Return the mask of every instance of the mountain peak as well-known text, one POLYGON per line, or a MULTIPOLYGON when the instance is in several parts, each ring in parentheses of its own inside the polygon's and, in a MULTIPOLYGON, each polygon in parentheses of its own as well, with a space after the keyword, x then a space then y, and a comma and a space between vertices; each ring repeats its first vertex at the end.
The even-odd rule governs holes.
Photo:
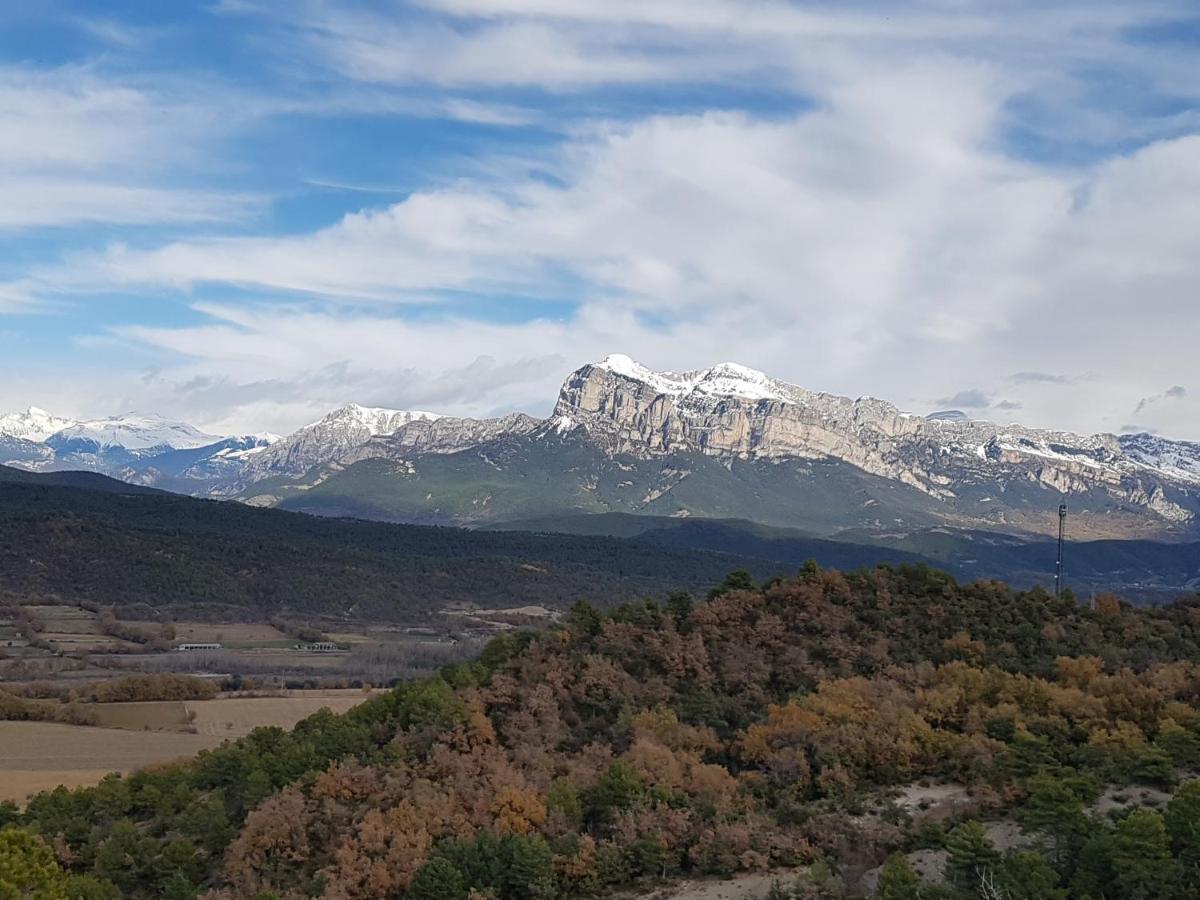
POLYGON ((58 431, 76 424, 75 420, 56 416, 36 406, 30 406, 26 411, 0 415, 0 436, 16 438, 37 443, 44 441, 58 431))
POLYGON ((680 373, 668 371, 655 371, 623 354, 611 354, 602 361, 591 366, 647 385, 657 392, 677 397, 695 392, 711 396, 729 396, 755 400, 770 399, 795 403, 794 395, 801 390, 777 381, 762 372, 735 362, 723 362, 706 369, 680 373))
POLYGON ((301 430, 349 428, 357 433, 366 432, 368 436, 377 436, 390 434, 412 421, 433 421, 441 418, 440 414, 417 410, 400 410, 388 408, 363 406, 357 403, 349 403, 330 412, 321 418, 305 426, 301 430))
POLYGON ((163 446, 175 449, 195 449, 219 442, 222 436, 204 433, 190 424, 168 419, 158 414, 130 413, 98 419, 69 423, 46 437, 61 445, 74 441, 92 442, 99 447, 122 447, 129 450, 140 450, 163 446))

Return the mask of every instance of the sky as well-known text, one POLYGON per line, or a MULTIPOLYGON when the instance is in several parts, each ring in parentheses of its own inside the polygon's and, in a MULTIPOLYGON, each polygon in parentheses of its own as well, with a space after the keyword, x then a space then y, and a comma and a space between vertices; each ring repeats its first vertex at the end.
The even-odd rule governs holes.
POLYGON ((561 379, 578 366, 619 351, 657 369, 693 370, 732 360, 817 391, 881 397, 915 413, 955 407, 977 418, 1083 432, 1150 431, 1200 441, 1200 9, 1193 0, 428 0, 355 2, 228 0, 43 0, 0 6, 0 412, 35 405, 65 416, 92 417, 137 410, 187 420, 210 432, 289 431, 346 402, 472 415, 550 411, 561 379))

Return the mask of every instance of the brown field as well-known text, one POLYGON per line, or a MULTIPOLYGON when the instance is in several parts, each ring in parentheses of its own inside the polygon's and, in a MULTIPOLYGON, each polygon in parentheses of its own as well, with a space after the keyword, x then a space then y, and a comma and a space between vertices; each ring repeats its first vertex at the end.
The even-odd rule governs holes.
POLYGON ((273 726, 290 728, 302 719, 326 707, 336 713, 342 713, 362 702, 368 696, 361 690, 316 690, 289 692, 289 696, 271 697, 230 697, 213 700, 193 701, 184 704, 189 713, 195 713, 190 725, 201 735, 236 738, 247 734, 257 726, 273 726))
POLYGON ((193 756, 199 751, 219 744, 222 740, 216 736, 157 732, 147 733, 105 728, 19 721, 0 721, 0 799, 23 803, 31 794, 63 784, 71 787, 96 783, 110 772, 126 773, 151 764, 193 756))
POLYGON ((175 622, 176 642, 248 642, 288 640, 288 636, 271 625, 263 623, 223 623, 175 622))
MULTIPOLYGON (((137 644, 114 637, 78 632, 58 632, 45 631, 38 636, 51 643, 59 652, 84 651, 112 648, 127 652, 135 651, 139 648, 137 644)), ((56 622, 56 626, 61 624, 56 622)))
POLYGON ((96 713, 99 726, 137 731, 187 731, 220 738, 238 738, 261 726, 292 727, 299 721, 325 707, 336 713, 344 712, 364 700, 367 695, 361 690, 330 690, 292 691, 265 697, 232 696, 200 701, 157 701, 93 704, 88 708, 96 713))
POLYGON ((254 697, 236 696, 200 701, 175 701, 91 704, 103 727, 81 726, 36 722, 0 721, 0 799, 22 803, 32 794, 61 785, 72 787, 95 784, 111 772, 127 773, 151 764, 193 756, 200 750, 218 746, 225 740, 242 737, 258 726, 290 727, 325 706, 340 714, 368 697, 362 690, 293 691, 281 696, 254 697))
POLYGON ((88 709, 96 715, 96 724, 102 727, 130 730, 178 731, 186 730, 188 723, 188 715, 184 701, 147 701, 145 702, 123 702, 90 704, 88 709))

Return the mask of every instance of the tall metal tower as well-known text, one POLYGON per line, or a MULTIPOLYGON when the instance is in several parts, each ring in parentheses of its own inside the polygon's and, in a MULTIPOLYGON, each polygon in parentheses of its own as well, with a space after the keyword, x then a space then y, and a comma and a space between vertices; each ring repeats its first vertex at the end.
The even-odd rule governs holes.
POLYGON ((1067 514, 1067 506, 1065 502, 1060 504, 1058 512, 1059 520, 1056 566, 1055 575, 1055 599, 1061 599, 1063 587, 1063 556, 1066 518, 1067 514))

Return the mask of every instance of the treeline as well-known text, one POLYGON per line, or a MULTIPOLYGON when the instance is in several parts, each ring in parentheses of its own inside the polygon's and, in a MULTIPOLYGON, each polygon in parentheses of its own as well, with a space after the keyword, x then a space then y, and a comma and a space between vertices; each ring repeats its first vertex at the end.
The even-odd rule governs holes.
POLYGON ((624 603, 606 612, 581 602, 559 627, 497 638, 475 659, 371 699, 342 716, 320 713, 287 732, 267 727, 185 763, 107 779, 96 788, 44 793, 9 818, 39 849, 52 847, 60 878, 85 876, 132 897, 412 897, 418 900, 463 900, 478 894, 504 900, 584 896, 674 876, 800 867, 803 877, 777 891, 798 898, 851 896, 881 864, 878 895, 889 900, 924 898, 1188 898, 1200 855, 1200 804, 1191 774, 1200 763, 1200 598, 1155 610, 1134 609, 1112 598, 1090 608, 991 582, 963 585, 923 567, 841 573, 808 566, 795 578, 759 585, 737 572, 702 601, 680 592, 665 602, 624 603), (964 784, 974 799, 966 821, 936 827, 891 801, 897 789, 922 779, 964 784), (1165 810, 1100 813, 1095 803, 1106 784, 1152 784, 1175 795, 1165 810), (1025 826, 1032 845, 1001 853, 976 821, 1013 816, 1025 826), (921 884, 906 855, 922 847, 945 850, 947 884, 921 884))
POLYGON ((171 649, 175 636, 174 626, 169 623, 148 626, 120 621, 112 608, 106 608, 99 611, 96 624, 102 633, 135 644, 144 645, 147 652, 160 652, 171 649))
POLYGON ((187 701, 213 699, 219 692, 220 686, 211 679, 169 674, 137 674, 75 686, 58 683, 36 683, 20 686, 0 686, 0 720, 26 720, 67 722, 74 724, 92 724, 96 720, 85 704, 94 703, 165 701, 187 701))

